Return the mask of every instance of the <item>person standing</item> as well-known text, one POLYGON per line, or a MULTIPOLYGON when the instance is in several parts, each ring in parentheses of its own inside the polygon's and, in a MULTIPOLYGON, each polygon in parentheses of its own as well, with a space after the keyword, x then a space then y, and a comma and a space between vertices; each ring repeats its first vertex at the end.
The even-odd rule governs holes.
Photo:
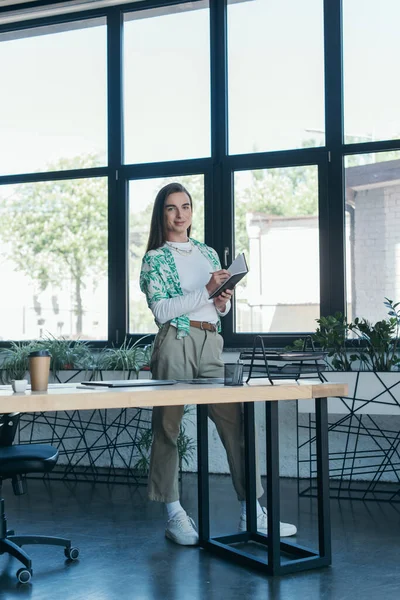
MULTIPOLYGON (((208 298, 229 276, 229 272, 222 268, 217 254, 214 249, 190 237, 193 209, 192 199, 185 187, 178 183, 169 183, 158 192, 154 204, 146 253, 142 262, 140 284, 159 329, 155 339, 150 368, 153 379, 189 379, 223 377, 224 368, 222 359, 223 339, 220 333, 220 319, 230 311, 232 290, 226 290, 213 300, 208 298)), ((169 516, 164 535, 174 542, 183 545, 196 545, 198 538, 195 523, 180 504, 178 484, 179 460, 177 442, 184 406, 179 406, 153 407, 152 423, 153 439, 151 452, 148 489, 149 500, 164 502, 169 516)), ((246 516, 243 419, 241 403, 209 405, 209 417, 213 420, 226 451, 234 488, 242 507, 239 522, 239 531, 246 531, 246 516)), ((267 512, 257 501, 258 529, 261 533, 267 533, 267 512)), ((294 525, 281 523, 281 536, 295 535, 297 529, 294 525)), ((259 499, 263 493, 260 475, 257 467, 256 494, 259 499)))

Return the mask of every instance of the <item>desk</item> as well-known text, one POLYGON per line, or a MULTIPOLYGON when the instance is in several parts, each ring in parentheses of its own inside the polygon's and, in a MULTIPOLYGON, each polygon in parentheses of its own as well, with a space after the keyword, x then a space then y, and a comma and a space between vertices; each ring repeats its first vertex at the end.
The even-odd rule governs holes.
POLYGON ((137 388, 120 388, 78 389, 73 384, 69 387, 52 388, 47 392, 28 392, 24 394, 13 394, 11 390, 0 390, 0 409, 1 413, 128 408, 192 404, 197 405, 198 449, 199 534, 201 547, 241 564, 261 569, 265 574, 278 575, 325 566, 331 563, 331 543, 330 538, 327 397, 346 396, 348 392, 346 384, 302 380, 298 383, 282 380, 273 386, 266 380, 258 379, 240 387, 227 387, 215 384, 183 384, 137 388), (281 542, 279 535, 279 462, 278 403, 283 400, 315 399, 316 418, 318 512, 319 545, 318 552, 290 542, 281 542), (208 453, 208 435, 207 416, 210 399, 215 403, 244 402, 246 452, 247 532, 215 538, 210 538, 209 517, 208 453), (254 421, 254 402, 266 402, 268 536, 258 534, 256 530, 254 421), (267 560, 262 559, 235 548, 232 544, 252 541, 267 547, 267 560))

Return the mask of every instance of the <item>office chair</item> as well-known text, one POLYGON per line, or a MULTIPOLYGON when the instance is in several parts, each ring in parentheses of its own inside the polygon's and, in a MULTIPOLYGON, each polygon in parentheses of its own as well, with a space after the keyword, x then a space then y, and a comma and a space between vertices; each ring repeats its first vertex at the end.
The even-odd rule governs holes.
POLYGON ((18 426, 19 418, 19 413, 0 415, 0 554, 7 553, 20 561, 25 566, 17 571, 16 575, 20 583, 28 583, 33 575, 31 558, 21 547, 24 545, 37 544, 63 546, 66 559, 75 560, 79 557, 79 549, 71 546, 71 541, 67 539, 49 536, 23 535, 15 535, 14 531, 8 530, 4 507, 4 501, 1 497, 3 480, 11 478, 14 494, 19 495, 26 493, 26 484, 25 475, 29 473, 47 473, 51 471, 57 462, 58 450, 51 445, 33 444, 13 444, 14 437, 18 426))

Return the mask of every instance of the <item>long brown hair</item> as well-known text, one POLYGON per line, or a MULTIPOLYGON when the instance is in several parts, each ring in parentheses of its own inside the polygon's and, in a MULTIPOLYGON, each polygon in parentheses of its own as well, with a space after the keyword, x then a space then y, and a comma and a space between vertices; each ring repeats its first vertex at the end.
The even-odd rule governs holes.
MULTIPOLYGON (((165 202, 169 195, 176 193, 184 193, 189 197, 191 208, 193 208, 192 197, 185 187, 181 184, 176 182, 172 182, 160 189, 155 199, 150 226, 150 230, 146 252, 160 247, 166 242, 164 222, 164 208, 165 202)), ((186 233, 190 238, 191 226, 189 226, 186 233)))

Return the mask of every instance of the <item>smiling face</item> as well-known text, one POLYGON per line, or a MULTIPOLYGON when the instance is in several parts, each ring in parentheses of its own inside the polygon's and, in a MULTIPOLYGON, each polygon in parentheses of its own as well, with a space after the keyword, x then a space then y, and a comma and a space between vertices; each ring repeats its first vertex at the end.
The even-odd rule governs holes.
POLYGON ((190 199, 186 193, 182 192, 174 192, 167 196, 164 205, 164 219, 165 237, 167 241, 186 242, 188 238, 187 231, 192 223, 192 208, 190 199))

